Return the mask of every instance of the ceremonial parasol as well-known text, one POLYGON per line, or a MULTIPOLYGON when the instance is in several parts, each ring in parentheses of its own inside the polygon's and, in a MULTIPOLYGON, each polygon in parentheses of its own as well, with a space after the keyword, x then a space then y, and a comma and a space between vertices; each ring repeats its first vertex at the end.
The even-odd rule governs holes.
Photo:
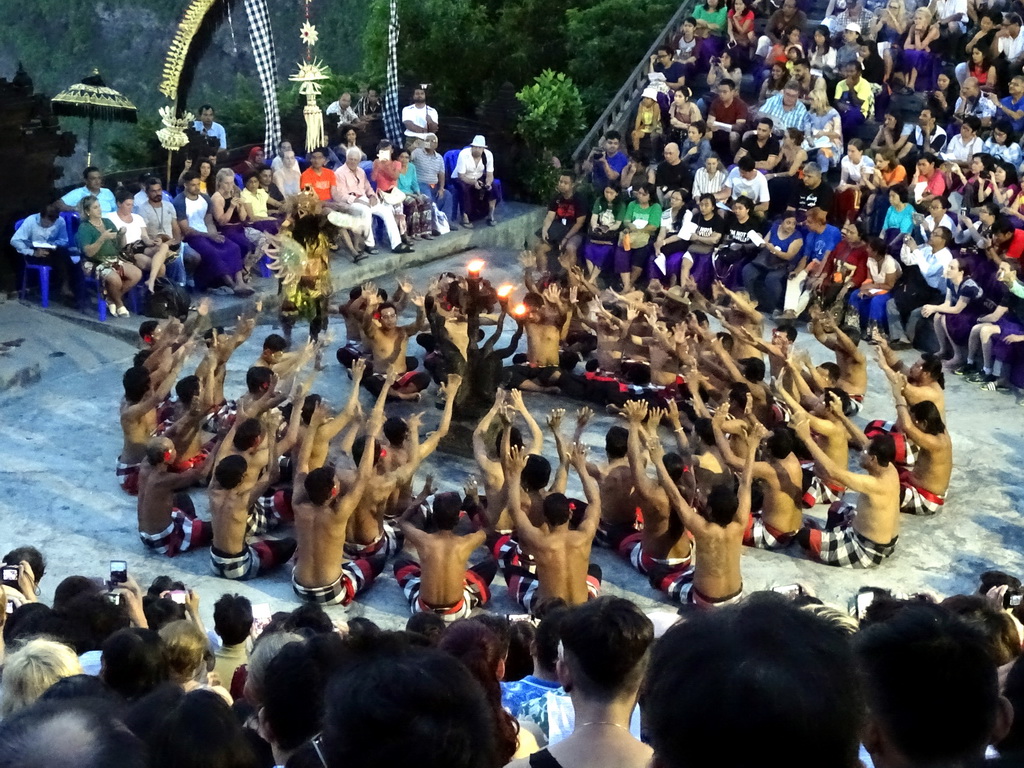
POLYGON ((116 90, 106 87, 98 70, 94 69, 93 74, 66 89, 51 100, 54 113, 61 116, 80 117, 88 119, 89 123, 87 139, 87 165, 91 165, 91 149, 93 120, 133 123, 137 122, 137 107, 123 95, 116 90))

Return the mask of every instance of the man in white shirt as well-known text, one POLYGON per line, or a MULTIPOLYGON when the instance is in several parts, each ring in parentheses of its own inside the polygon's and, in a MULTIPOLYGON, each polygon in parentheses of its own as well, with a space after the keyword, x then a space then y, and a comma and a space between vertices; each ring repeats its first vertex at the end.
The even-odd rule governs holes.
POLYGON ((921 318, 920 308, 928 303, 940 302, 945 290, 944 270, 953 258, 948 246, 954 237, 948 227, 940 226, 933 230, 927 244, 920 247, 907 235, 898 258, 903 266, 903 272, 892 291, 886 307, 890 332, 890 343, 894 349, 908 349, 913 340, 917 324, 921 318))
POLYGON ((963 34, 966 30, 966 23, 968 19, 967 6, 967 0, 937 0, 935 7, 937 22, 941 27, 946 27, 941 32, 956 36, 963 34))
POLYGON ((996 108, 990 99, 982 97, 978 80, 970 76, 961 85, 961 95, 957 100, 954 110, 953 119, 955 123, 962 123, 968 116, 976 116, 980 121, 980 126, 986 127, 990 125, 996 113, 996 108))
POLYGON ((734 168, 730 171, 720 192, 716 193, 716 198, 721 202, 746 196, 755 202, 755 212, 763 214, 768 210, 770 199, 768 184, 764 175, 757 171, 754 159, 748 155, 741 157, 734 168))
POLYGON ((327 125, 335 127, 361 124, 360 119, 350 103, 352 98, 350 93, 346 92, 341 94, 337 100, 333 102, 326 108, 325 113, 329 119, 327 125))
POLYGON ((84 185, 68 192, 55 203, 60 212, 70 212, 79 213, 78 208, 79 203, 87 196, 96 196, 103 214, 112 213, 116 208, 116 202, 112 190, 103 186, 104 177, 100 169, 94 166, 88 166, 83 173, 84 185))
POLYGON ((413 103, 402 110, 402 119, 405 129, 405 135, 414 141, 413 148, 420 146, 420 142, 424 141, 429 133, 438 133, 438 114, 436 110, 426 104, 426 91, 422 86, 413 90, 413 103))
POLYGON ((992 52, 993 56, 1003 56, 1008 63, 1010 74, 1019 74, 1024 64, 1024 34, 1021 17, 1015 13, 1009 13, 1004 16, 1002 27, 993 40, 993 47, 992 52))
POLYGON ((226 133, 222 125, 214 121, 215 112, 213 107, 207 104, 200 107, 199 114, 199 119, 195 121, 193 127, 201 134, 206 137, 215 138, 219 143, 219 147, 222 151, 227 149, 226 133))
POLYGON ((487 147, 485 137, 477 134, 469 147, 464 148, 459 154, 452 176, 460 190, 462 218, 462 226, 472 228, 474 219, 482 218, 485 214, 484 205, 487 206, 488 225, 494 226, 496 222, 494 214, 497 198, 493 187, 494 177, 494 164, 493 155, 487 147))
POLYGON ((972 116, 967 116, 961 125, 959 135, 955 135, 950 139, 944 152, 940 154, 943 160, 958 163, 963 169, 967 168, 972 157, 976 154, 983 152, 984 148, 984 141, 977 135, 981 125, 979 118, 972 116))

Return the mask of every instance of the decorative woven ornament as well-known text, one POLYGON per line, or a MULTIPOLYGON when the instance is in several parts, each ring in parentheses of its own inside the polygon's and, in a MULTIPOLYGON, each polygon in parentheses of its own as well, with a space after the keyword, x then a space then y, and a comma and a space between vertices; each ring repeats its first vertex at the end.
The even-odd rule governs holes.
POLYGON ((163 127, 155 133, 163 148, 172 151, 176 151, 186 146, 189 140, 186 131, 187 127, 193 124, 195 117, 192 113, 186 112, 179 117, 175 116, 173 106, 165 106, 158 109, 163 127))

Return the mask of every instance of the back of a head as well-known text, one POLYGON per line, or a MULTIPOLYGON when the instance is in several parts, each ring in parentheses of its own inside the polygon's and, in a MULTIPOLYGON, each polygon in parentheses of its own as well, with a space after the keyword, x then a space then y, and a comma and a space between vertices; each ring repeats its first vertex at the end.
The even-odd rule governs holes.
POLYGON ((251 602, 246 597, 236 594, 223 594, 214 605, 214 630, 226 646, 234 646, 245 642, 249 635, 252 626, 253 618, 251 602))
POLYGON ((411 615, 406 624, 404 631, 421 635, 427 639, 430 645, 436 646, 445 632, 447 625, 442 616, 430 612, 418 612, 411 615))
POLYGON ((862 707, 855 666, 847 638, 830 623, 796 607, 787 599, 769 593, 756 595, 739 605, 698 613, 671 628, 654 646, 641 698, 645 727, 657 763, 665 768, 711 765, 721 768, 747 768, 754 765, 783 765, 799 768, 853 768, 857 766, 862 707), (738 722, 738 713, 757 713, 738 722))
POLYGON ((164 653, 172 680, 183 682, 192 680, 202 664, 208 649, 208 641, 202 630, 193 622, 186 620, 180 620, 169 623, 158 632, 164 644, 164 653))
POLYGON ((287 644, 267 665, 264 681, 265 696, 263 706, 263 713, 273 738, 279 749, 292 751, 320 732, 323 714, 324 698, 327 676, 318 664, 311 652, 307 642, 287 644))
POLYGON ((438 529, 448 531, 453 530, 459 521, 460 517, 462 500, 459 494, 454 492, 444 492, 436 494, 431 507, 432 513, 432 520, 438 529))
POLYGON ((493 718, 480 685, 460 662, 445 652, 435 649, 417 648, 390 654, 376 654, 353 665, 335 678, 328 691, 322 743, 327 768, 374 768, 407 764, 413 754, 418 768, 489 768, 500 765, 495 752, 493 718))
POLYGON ((108 686, 128 700, 136 699, 170 678, 162 640, 158 633, 148 629, 130 628, 113 633, 103 644, 101 677, 108 686))
POLYGON ((0 717, 6 717, 34 703, 45 691, 60 679, 82 673, 82 668, 77 656, 68 646, 42 638, 35 638, 9 652, 4 660, 3 675, 0 684, 0 717))
POLYGON ((624 695, 634 696, 644 674, 648 651, 654 639, 653 623, 632 602, 618 597, 605 596, 570 609, 561 622, 560 632, 561 642, 565 650, 565 662, 572 676, 572 684, 583 696, 600 701, 609 701, 624 695))
POLYGON ((247 661, 247 672, 245 686, 245 698, 255 706, 262 705, 264 697, 264 679, 267 667, 276 654, 289 643, 302 641, 302 636, 290 631, 265 631, 256 641, 247 661))
POLYGON ((16 565, 23 561, 27 562, 31 568, 37 584, 41 581, 45 573, 45 560, 41 552, 35 546, 20 546, 7 553, 0 561, 12 566, 16 565))
POLYGON ((950 764, 980 760, 992 737, 1000 706, 997 669, 984 635, 944 608, 924 602, 906 606, 887 620, 875 623, 858 633, 854 642, 864 679, 867 706, 880 734, 910 764, 950 764))
POLYGON ((0 722, 0 768, 135 768, 147 768, 146 752, 143 744, 105 711, 99 711, 86 705, 89 700, 81 700, 73 707, 69 701, 40 702, 0 722))
POLYGON ((561 626, 564 618, 568 613, 568 609, 562 607, 550 611, 543 616, 538 624, 534 642, 534 651, 537 663, 543 670, 551 673, 555 673, 558 656, 558 650, 561 639, 561 626))
POLYGON ((220 695, 209 690, 197 689, 186 694, 166 716, 150 741, 151 768, 256 768, 259 764, 241 725, 235 717, 230 707, 220 695))
POLYGON ((626 456, 627 451, 629 431, 620 425, 615 425, 610 428, 606 434, 605 446, 607 455, 610 460, 620 459, 626 456))
POLYGON ((574 511, 574 504, 563 493, 552 493, 543 498, 542 509, 544 518, 549 525, 557 527, 567 524, 570 520, 574 511))
POLYGON ((521 475, 523 487, 531 491, 537 491, 547 486, 551 475, 551 466, 549 461, 545 457, 535 454, 530 454, 527 458, 526 464, 521 475))
POLYGON ((405 421, 398 417, 390 417, 385 422, 382 429, 384 435, 392 446, 401 446, 408 436, 409 430, 405 421))

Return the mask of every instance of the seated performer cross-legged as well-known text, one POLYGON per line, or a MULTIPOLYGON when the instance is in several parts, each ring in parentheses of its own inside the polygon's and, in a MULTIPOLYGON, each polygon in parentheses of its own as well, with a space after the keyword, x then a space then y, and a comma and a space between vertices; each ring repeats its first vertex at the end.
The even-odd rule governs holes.
POLYGON ((417 562, 405 554, 395 561, 394 568, 395 577, 408 599, 411 613, 431 613, 441 616, 446 623, 469 616, 472 610, 489 602, 491 582, 497 572, 497 563, 492 557, 472 566, 467 566, 472 552, 484 543, 487 534, 482 529, 462 537, 453 532, 460 518, 462 499, 458 493, 446 492, 435 495, 430 506, 429 521, 434 531, 428 532, 414 524, 415 518, 422 517, 420 504, 410 505, 398 522, 408 544, 415 548, 419 558, 417 562))
POLYGON ((176 459, 174 445, 168 437, 155 437, 146 446, 146 460, 142 463, 139 476, 138 515, 138 527, 140 538, 146 547, 158 553, 173 557, 177 554, 209 545, 212 540, 213 525, 196 517, 195 508, 188 494, 183 491, 208 473, 211 462, 208 458, 188 471, 178 473, 170 470, 176 459))
POLYGON ((836 465, 812 439, 810 421, 800 414, 791 424, 822 471, 830 478, 859 493, 857 507, 839 500, 830 507, 825 531, 804 526, 797 534, 797 542, 816 559, 831 566, 872 567, 880 564, 895 552, 900 527, 899 512, 900 482, 894 459, 895 449, 891 436, 881 435, 873 439, 861 455, 861 464, 867 474, 856 473, 836 465))
POLYGON ((509 508, 520 540, 525 550, 535 558, 536 575, 521 567, 506 568, 504 573, 510 594, 526 610, 531 613, 541 598, 560 598, 570 605, 578 605, 600 594, 601 569, 590 561, 590 554, 601 510, 600 493, 596 482, 586 469, 586 448, 578 443, 573 446, 571 459, 583 485, 588 504, 584 518, 575 530, 570 529, 569 523, 573 512, 572 503, 562 494, 550 494, 543 501, 544 522, 538 526, 533 523, 524 511, 521 501, 520 478, 528 457, 521 448, 508 449, 505 461, 509 508))
POLYGON ((713 488, 699 513, 686 501, 664 462, 664 450, 657 436, 648 439, 648 451, 663 487, 688 531, 693 535, 695 547, 699 555, 694 568, 680 573, 661 568, 650 569, 649 576, 652 586, 663 591, 674 601, 708 607, 714 607, 736 603, 743 597, 743 582, 741 569, 742 541, 749 522, 751 498, 751 481, 755 450, 768 431, 758 423, 749 437, 747 456, 740 479, 738 494, 726 485, 718 485, 713 488))
POLYGON ((320 426, 324 423, 327 413, 322 402, 315 409, 301 446, 296 466, 293 499, 297 544, 295 563, 292 573, 292 588, 301 599, 322 604, 349 604, 357 594, 369 586, 382 570, 386 555, 380 552, 374 557, 346 561, 343 555, 348 524, 353 513, 361 501, 371 475, 377 437, 382 425, 382 413, 374 412, 367 424, 366 447, 357 470, 355 482, 342 494, 333 465, 310 467, 310 459, 320 426))
POLYGON ((381 303, 378 295, 368 295, 364 312, 362 330, 372 352, 373 374, 363 378, 362 385, 376 396, 380 393, 385 374, 393 366, 398 378, 390 385, 389 398, 407 400, 418 400, 422 391, 427 388, 431 379, 428 373, 415 370, 418 365, 417 358, 406 355, 409 337, 427 328, 422 297, 414 297, 411 302, 417 307, 417 317, 414 323, 403 326, 397 326, 397 310, 394 304, 387 302, 381 303))

